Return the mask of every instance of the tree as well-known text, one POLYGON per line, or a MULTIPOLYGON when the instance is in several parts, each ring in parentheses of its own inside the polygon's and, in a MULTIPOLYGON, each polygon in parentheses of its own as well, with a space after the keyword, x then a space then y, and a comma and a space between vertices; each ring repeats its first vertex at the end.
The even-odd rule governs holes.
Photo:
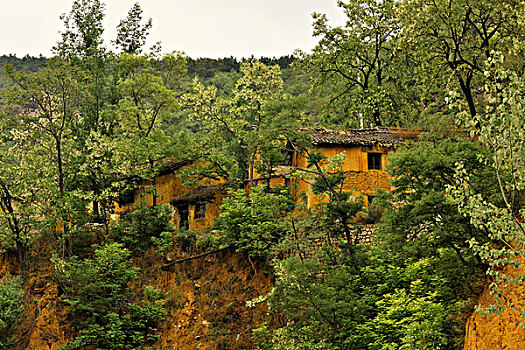
POLYGON ((283 313, 284 325, 273 332, 272 349, 352 349, 365 348, 372 334, 369 330, 366 323, 374 309, 373 304, 369 300, 375 297, 363 298, 364 286, 360 277, 355 275, 353 270, 340 261, 337 267, 330 264, 325 264, 315 257, 301 262, 295 258, 290 258, 276 265, 276 282, 274 288, 268 297, 270 309, 283 313))
POLYGON ((421 81, 421 87, 441 85, 440 89, 442 95, 449 90, 460 90, 472 118, 483 110, 485 102, 483 88, 485 82, 484 69, 484 62, 491 57, 493 50, 504 50, 509 47, 515 35, 519 36, 521 30, 512 23, 520 23, 515 20, 515 4, 511 1, 476 0, 472 1, 456 1, 442 0, 432 1, 408 0, 402 2, 399 10, 402 29, 399 46, 404 53, 417 62, 419 74, 414 75, 414 79, 421 81), (449 75, 444 75, 445 70, 449 75))
MULTIPOLYGON (((139 56, 123 53, 118 59, 121 77, 116 86, 120 98, 118 105, 117 113, 119 120, 119 131, 121 139, 132 140, 135 145, 133 155, 135 164, 148 165, 148 174, 144 174, 147 178, 154 179, 154 174, 158 161, 166 156, 169 141, 161 127, 161 122, 179 107, 174 90, 185 73, 186 69, 184 56, 180 53, 176 52, 160 57, 150 56, 139 56)), ((154 187, 153 205, 156 205, 156 196, 154 187)))
POLYGON ((104 30, 102 23, 105 13, 104 14, 105 7, 104 3, 99 0, 74 0, 71 11, 68 15, 62 14, 61 18, 64 22, 65 30, 61 34, 63 39, 52 49, 59 57, 70 60, 76 57, 87 57, 98 56, 104 53, 102 34, 104 30))
POLYGON ((282 191, 275 193, 265 193, 263 186, 258 186, 252 188, 247 196, 243 188, 236 191, 231 190, 227 198, 225 198, 221 207, 222 212, 219 217, 216 226, 220 234, 225 238, 228 243, 232 243, 239 251, 247 252, 251 257, 262 258, 267 257, 271 252, 272 248, 284 235, 284 226, 278 224, 285 214, 293 209, 293 202, 286 191, 282 191))
MULTIPOLYGON (((497 177, 498 195, 495 199, 488 197, 485 191, 472 186, 472 177, 465 165, 458 163, 455 182, 449 186, 449 193, 461 213, 469 218, 473 225, 486 232, 491 241, 487 243, 474 238, 468 242, 473 249, 488 266, 486 273, 489 278, 491 292, 496 298, 496 304, 490 307, 489 311, 501 312, 507 307, 519 310, 521 318, 525 318, 525 310, 513 302, 506 299, 503 294, 504 286, 522 284, 524 277, 522 273, 513 273, 503 267, 513 266, 518 268, 522 265, 525 254, 524 246, 525 226, 523 219, 525 212, 524 202, 525 194, 525 141, 523 135, 525 120, 523 105, 525 98, 523 94, 525 83, 520 73, 506 68, 505 55, 494 52, 492 57, 488 60, 485 70, 487 77, 487 106, 483 115, 477 119, 464 111, 458 115, 460 121, 470 129, 471 134, 479 139, 491 152, 482 159, 493 168, 497 177)), ((517 44, 515 48, 520 49, 522 44, 517 44)))
POLYGON ((21 287, 19 278, 10 278, 6 276, 0 280, 0 349, 2 349, 13 343, 15 339, 12 335, 16 325, 15 320, 20 315, 24 308, 23 301, 24 292, 21 287))
POLYGON ((47 191, 50 195, 49 200, 53 207, 48 210, 55 213, 57 220, 51 229, 59 236, 61 232, 64 238, 63 245, 63 250, 72 256, 72 238, 70 228, 71 211, 75 201, 71 195, 68 174, 69 155, 68 151, 75 134, 72 124, 79 115, 81 101, 88 95, 83 82, 83 72, 67 62, 56 59, 38 73, 28 74, 8 67, 8 74, 15 85, 11 91, 11 98, 18 103, 24 105, 31 105, 35 107, 34 112, 24 113, 17 116, 23 119, 24 123, 18 123, 17 135, 26 139, 18 139, 26 152, 39 161, 39 165, 48 167, 44 171, 49 171, 49 179, 47 191))
POLYGON ((469 220, 459 213, 456 206, 447 200, 446 187, 455 184, 455 163, 462 162, 471 175, 470 185, 479 191, 483 189, 487 197, 493 196, 496 191, 494 173, 478 159, 480 155, 487 154, 487 150, 482 146, 462 137, 447 140, 436 134, 435 138, 420 141, 408 149, 400 150, 389 157, 389 172, 392 178, 393 191, 387 195, 390 204, 382 219, 381 229, 382 233, 381 237, 392 249, 416 256, 436 256, 438 250, 447 251, 457 259, 454 263, 456 267, 449 265, 443 271, 451 280, 453 272, 459 288, 470 287, 471 277, 482 268, 470 250, 467 242, 474 238, 485 243, 487 235, 470 224, 469 220))
POLYGON ((30 163, 30 157, 24 157, 16 146, 3 144, 0 160, 0 167, 2 171, 0 175, 0 221, 1 225, 0 232, 0 249, 6 251, 14 249, 17 253, 20 273, 26 275, 28 264, 28 252, 34 241, 39 235, 38 230, 41 226, 36 214, 40 213, 39 206, 45 203, 45 199, 41 197, 44 192, 33 165, 30 163))
POLYGON ((135 3, 128 13, 126 18, 120 21, 119 25, 117 27, 117 39, 113 42, 122 52, 130 54, 140 54, 145 43, 148 34, 152 26, 152 22, 151 18, 146 21, 146 23, 142 24, 142 9, 139 3, 135 3))
POLYGON ((282 88, 282 82, 278 66, 268 67, 257 61, 252 63, 243 63, 241 67, 242 77, 238 80, 235 88, 230 97, 217 97, 217 88, 204 86, 198 79, 194 80, 193 91, 183 97, 185 101, 185 105, 192 110, 191 117, 199 123, 199 132, 194 135, 195 147, 188 156, 192 159, 199 159, 204 164, 195 169, 199 175, 206 178, 218 180, 222 178, 240 187, 246 182, 252 184, 255 179, 257 164, 264 164, 259 169, 259 174, 268 174, 272 167, 267 164, 272 162, 272 152, 264 153, 260 152, 264 145, 273 144, 273 151, 284 141, 279 139, 280 130, 285 126, 279 125, 272 121, 272 116, 267 113, 266 107, 271 100, 278 98, 282 88))
POLYGON ((397 257, 385 255, 384 251, 360 246, 358 250, 359 260, 362 266, 361 273, 357 275, 349 264, 347 251, 336 251, 329 248, 311 258, 301 261, 293 256, 276 264, 276 278, 275 287, 265 298, 274 317, 271 321, 280 325, 272 330, 264 327, 257 329, 260 349, 419 349, 455 348, 450 341, 451 325, 448 303, 442 301, 444 296, 436 287, 447 282, 435 277, 425 261, 415 262, 406 266, 398 266, 397 257))
POLYGON ((126 214, 126 220, 113 227, 112 236, 115 241, 124 243, 128 247, 138 254, 144 253, 152 243, 157 246, 168 246, 173 243, 171 239, 174 228, 170 221, 173 219, 173 210, 170 205, 163 203, 153 207, 148 207, 142 204, 135 210, 126 214))
MULTIPOLYGON (((162 71, 156 71, 153 66, 154 57, 138 56, 123 53, 118 60, 122 77, 116 85, 121 97, 120 106, 121 123, 127 132, 138 138, 147 138, 158 129, 164 110, 168 110, 176 105, 175 96, 168 84, 173 83, 168 75, 174 75, 175 79, 181 76, 185 72, 184 59, 180 54, 165 55, 166 60, 174 60, 173 64, 163 68, 170 69, 164 75, 162 71)), ((161 59, 159 65, 163 64, 161 59)))
POLYGON ((351 116, 356 119, 365 119, 379 126, 386 122, 390 123, 394 122, 388 114, 394 112, 393 104, 400 104, 388 86, 395 77, 393 68, 395 40, 398 34, 399 30, 394 10, 395 1, 351 0, 347 3, 338 0, 338 6, 344 10, 347 17, 347 21, 344 27, 329 27, 326 15, 314 14, 314 35, 321 38, 311 54, 303 56, 303 65, 307 70, 317 73, 314 77, 314 86, 320 84, 335 84, 339 87, 336 91, 334 100, 342 98, 347 100, 345 111, 345 117, 351 116))
MULTIPOLYGON (((330 158, 318 151, 309 149, 310 145, 306 143, 301 144, 289 139, 289 145, 298 156, 304 157, 307 161, 307 168, 298 168, 296 175, 305 179, 310 183, 314 194, 322 196, 324 201, 318 204, 326 219, 324 223, 328 227, 328 231, 338 239, 343 236, 346 241, 345 247, 349 249, 349 256, 354 257, 354 247, 358 242, 359 228, 355 229, 353 228, 357 214, 364 209, 362 200, 351 196, 353 190, 346 185, 346 175, 343 169, 343 165, 346 154, 342 153, 330 158)), ((359 270, 359 266, 355 262, 354 267, 359 270)))

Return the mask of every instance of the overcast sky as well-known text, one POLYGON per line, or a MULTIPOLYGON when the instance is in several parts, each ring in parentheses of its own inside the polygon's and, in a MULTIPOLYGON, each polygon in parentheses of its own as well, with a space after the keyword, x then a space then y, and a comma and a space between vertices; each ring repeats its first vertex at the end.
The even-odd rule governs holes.
MULTIPOLYGON (((311 14, 315 12, 326 13, 333 25, 344 24, 344 14, 336 5, 337 0, 141 0, 140 3, 144 11, 144 17, 153 19, 153 27, 149 36, 148 45, 161 40, 164 53, 175 50, 184 51, 189 57, 224 57, 233 55, 237 57, 260 56, 280 56, 290 54, 296 49, 309 50, 314 47, 317 39, 312 37, 312 21, 311 14)), ((63 24, 59 17, 62 13, 70 11, 73 0, 0 0, 0 54, 15 54, 20 57, 28 54, 50 56, 52 47, 60 38, 59 31, 63 29, 63 24)), ((115 38, 115 27, 137 0, 106 0, 105 31, 104 35, 106 47, 110 45, 109 41, 115 38)))

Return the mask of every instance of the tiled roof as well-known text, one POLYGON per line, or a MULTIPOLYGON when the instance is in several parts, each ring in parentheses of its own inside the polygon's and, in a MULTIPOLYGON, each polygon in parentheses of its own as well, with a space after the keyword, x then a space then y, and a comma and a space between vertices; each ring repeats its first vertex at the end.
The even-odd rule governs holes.
POLYGON ((198 187, 192 190, 184 196, 173 200, 170 203, 175 206, 182 204, 190 204, 198 202, 211 200, 215 198, 215 194, 220 191, 226 188, 228 184, 224 183, 222 184, 207 186, 198 187))
POLYGON ((162 162, 160 166, 159 171, 160 174, 164 174, 172 172, 190 163, 190 161, 186 160, 184 160, 180 161, 173 158, 167 158, 162 162))
POLYGON ((328 130, 323 128, 315 129, 308 131, 312 144, 316 146, 327 145, 353 145, 370 146, 380 144, 387 147, 391 147, 402 144, 410 140, 417 140, 419 132, 412 130, 378 127, 365 129, 352 129, 341 131, 328 130))

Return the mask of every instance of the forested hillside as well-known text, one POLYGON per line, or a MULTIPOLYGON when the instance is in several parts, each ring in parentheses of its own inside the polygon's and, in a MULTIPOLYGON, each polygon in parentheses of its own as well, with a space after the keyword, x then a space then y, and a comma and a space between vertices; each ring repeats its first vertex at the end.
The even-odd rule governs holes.
POLYGON ((144 47, 151 25, 137 2, 118 26, 112 50, 102 40, 104 9, 103 0, 76 0, 64 19, 64 28, 50 58, 2 56, 0 128, 0 349, 463 349, 466 324, 483 292, 484 313, 516 312, 511 321, 519 338, 525 307, 508 296, 524 282, 520 267, 525 254, 525 88, 524 83, 525 15, 522 2, 511 0, 435 0, 346 0, 338 3, 348 19, 344 27, 332 27, 324 14, 313 14, 313 35, 319 40, 313 51, 276 58, 189 58, 182 52, 164 52, 158 47, 144 47), (392 191, 378 190, 374 197, 354 196, 343 168, 345 153, 330 158, 315 151, 308 129, 401 128, 419 136, 387 156, 392 191), (156 180, 169 163, 192 164, 177 173, 184 185, 221 184, 227 193, 214 226, 196 232, 173 226, 173 208, 161 202, 156 180), (115 208, 141 184, 152 197, 152 206, 142 205, 118 217, 115 208), (290 191, 297 178, 307 182, 312 193, 323 198, 314 204, 290 191), (293 151, 306 159, 306 165, 279 174, 293 151), (371 243, 361 241, 365 226, 376 225, 371 243), (271 180, 280 175, 287 186, 275 186, 271 180))

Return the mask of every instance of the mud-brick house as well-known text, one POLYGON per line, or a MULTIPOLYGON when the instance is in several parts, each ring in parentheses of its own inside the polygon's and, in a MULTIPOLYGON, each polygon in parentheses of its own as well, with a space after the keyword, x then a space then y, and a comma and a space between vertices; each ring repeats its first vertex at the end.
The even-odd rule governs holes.
POLYGON ((140 180, 135 189, 131 191, 119 201, 115 209, 115 219, 117 220, 124 214, 135 209, 143 204, 151 207, 155 201, 156 204, 165 203, 170 204, 173 208, 173 216, 172 223, 178 228, 184 228, 192 230, 197 230, 212 226, 214 219, 219 216, 223 198, 226 196, 226 184, 216 182, 208 185, 186 186, 183 182, 179 172, 185 167, 193 165, 186 161, 165 161, 158 173, 155 177, 154 181, 146 180, 140 180), (152 190, 154 184, 156 191, 156 196, 152 190))
MULTIPOLYGON (((419 132, 413 130, 379 127, 365 129, 353 129, 341 131, 322 129, 314 129, 307 132, 313 149, 325 156, 332 157, 344 152, 345 158, 342 169, 345 173, 345 191, 352 191, 353 196, 363 196, 367 204, 371 202, 375 196, 377 189, 391 190, 390 180, 385 168, 388 162, 388 154, 394 152, 397 147, 408 143, 417 140, 419 132)), ((323 199, 314 194, 308 181, 295 180, 295 192, 300 193, 306 193, 308 205, 321 201, 323 199)), ((294 151, 291 167, 301 169, 307 167, 308 159, 294 151)))
MULTIPOLYGON (((314 129, 305 131, 310 141, 310 147, 326 156, 332 157, 345 151, 346 158, 342 167, 346 175, 345 190, 352 191, 355 196, 363 195, 367 203, 372 201, 378 187, 390 191, 389 177, 385 169, 388 161, 387 155, 403 144, 417 139, 418 132, 400 129, 377 127, 376 128, 339 131, 323 129, 314 129)), ((191 187, 183 185, 180 172, 184 167, 193 166, 186 161, 176 162, 165 162, 154 181, 157 194, 155 203, 169 203, 173 209, 173 222, 175 227, 196 230, 212 226, 215 218, 219 216, 223 198, 227 195, 227 184, 219 182, 191 187)), ((301 179, 293 179, 293 169, 306 169, 308 160, 296 151, 287 150, 287 160, 277 169, 275 178, 271 179, 270 186, 281 185, 288 186, 295 191, 297 199, 301 193, 305 193, 309 205, 324 200, 312 193, 311 184, 301 179), (292 174, 292 179, 287 175, 292 174)), ((153 185, 153 181, 141 181, 128 199, 121 202, 115 211, 117 215, 125 213, 134 209, 143 202, 151 206, 154 200, 153 194, 147 189, 153 185)))

